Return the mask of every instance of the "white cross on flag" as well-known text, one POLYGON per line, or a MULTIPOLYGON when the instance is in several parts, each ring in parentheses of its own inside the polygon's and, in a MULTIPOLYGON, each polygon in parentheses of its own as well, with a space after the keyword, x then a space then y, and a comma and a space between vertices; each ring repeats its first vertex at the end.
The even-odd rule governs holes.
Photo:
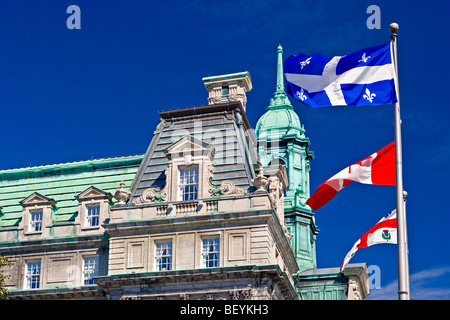
POLYGON ((394 79, 395 72, 393 64, 391 42, 383 45, 363 49, 343 56, 325 57, 317 54, 309 55, 300 53, 290 56, 285 62, 284 69, 287 82, 287 92, 296 99, 312 107, 323 106, 352 105, 358 106, 392 104, 397 101, 394 79))

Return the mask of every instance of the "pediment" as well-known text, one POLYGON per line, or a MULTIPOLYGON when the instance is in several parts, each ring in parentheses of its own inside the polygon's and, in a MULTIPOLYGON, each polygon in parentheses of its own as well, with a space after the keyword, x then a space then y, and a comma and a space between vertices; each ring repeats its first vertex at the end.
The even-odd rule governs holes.
POLYGON ((94 186, 91 186, 82 192, 78 194, 75 198, 78 200, 90 199, 95 198, 111 198, 112 196, 111 194, 100 189, 94 186))
POLYGON ((188 135, 173 143, 164 150, 164 152, 169 159, 169 160, 175 157, 182 157, 187 154, 196 155, 206 155, 210 157, 214 157, 215 152, 215 148, 211 145, 203 141, 197 139, 192 136, 188 135))
POLYGON ((21 201, 20 200, 20 204, 23 206, 32 205, 54 205, 55 203, 55 201, 54 200, 43 195, 37 192, 32 193, 32 194, 21 201))

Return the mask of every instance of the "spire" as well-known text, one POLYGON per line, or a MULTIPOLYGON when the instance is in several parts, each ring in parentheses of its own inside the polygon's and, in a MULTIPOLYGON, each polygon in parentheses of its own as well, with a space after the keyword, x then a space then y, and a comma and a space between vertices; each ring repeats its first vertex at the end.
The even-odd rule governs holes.
POLYGON ((278 58, 277 65, 277 83, 276 92, 284 92, 283 65, 283 60, 282 56, 283 52, 283 49, 280 44, 277 49, 277 54, 278 58))
POLYGON ((277 79, 276 90, 274 96, 275 97, 270 100, 270 104, 266 110, 285 108, 293 109, 291 104, 286 94, 284 87, 284 83, 283 60, 283 49, 280 44, 277 48, 277 79))

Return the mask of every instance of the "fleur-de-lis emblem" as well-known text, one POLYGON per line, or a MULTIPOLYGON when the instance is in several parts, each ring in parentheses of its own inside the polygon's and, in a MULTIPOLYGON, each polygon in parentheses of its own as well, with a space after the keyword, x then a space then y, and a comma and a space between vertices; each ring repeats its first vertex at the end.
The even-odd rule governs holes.
POLYGON ((301 69, 304 69, 302 68, 309 64, 312 57, 309 57, 309 58, 301 62, 300 61, 301 69))
POLYGON ((296 92, 297 95, 300 100, 303 101, 307 99, 307 97, 304 93, 304 91, 302 87, 301 90, 296 92))
POLYGON ((366 57, 366 53, 364 52, 361 58, 358 62, 362 62, 366 63, 370 57, 371 56, 366 57))
POLYGON ((363 95, 363 98, 367 99, 370 103, 372 103, 374 98, 376 95, 375 93, 371 93, 367 87, 365 91, 366 94, 363 95))

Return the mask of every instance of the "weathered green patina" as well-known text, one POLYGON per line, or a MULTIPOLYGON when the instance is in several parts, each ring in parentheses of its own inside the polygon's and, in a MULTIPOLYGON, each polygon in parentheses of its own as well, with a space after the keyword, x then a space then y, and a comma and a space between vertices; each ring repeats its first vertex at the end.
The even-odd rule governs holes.
POLYGON ((0 227, 7 227, 17 226, 22 218, 23 209, 20 202, 35 192, 43 195, 54 200, 52 220, 56 222, 73 221, 78 212, 78 202, 75 197, 91 186, 113 194, 118 187, 121 180, 125 181, 125 186, 129 188, 142 160, 143 155, 108 158, 24 168, 4 170, 0 171, 0 203, 1 207, 0 220, 0 227))
POLYGON ((281 165, 286 167, 289 183, 286 191, 285 202, 285 220, 289 230, 293 235, 291 242, 300 270, 314 269, 316 265, 315 250, 315 238, 318 231, 315 225, 312 210, 305 203, 309 196, 310 185, 309 180, 310 162, 314 157, 313 152, 309 150, 310 140, 305 135, 305 131, 298 116, 288 98, 284 89, 282 48, 280 45, 277 49, 277 79, 276 90, 265 113, 258 121, 255 132, 258 140, 258 154, 259 160, 264 167, 277 166, 281 165))

